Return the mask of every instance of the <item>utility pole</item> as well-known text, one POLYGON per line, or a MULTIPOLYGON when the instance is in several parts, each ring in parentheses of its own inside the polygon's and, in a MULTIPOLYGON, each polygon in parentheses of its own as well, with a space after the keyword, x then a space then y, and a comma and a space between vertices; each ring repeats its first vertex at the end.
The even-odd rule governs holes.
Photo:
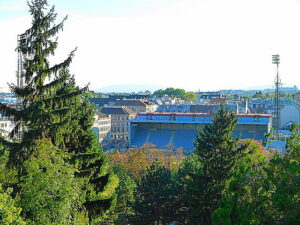
POLYGON ((276 64, 276 70, 275 87, 274 107, 274 124, 273 126, 275 130, 274 136, 275 140, 279 140, 280 121, 280 92, 281 82, 279 74, 279 73, 280 55, 272 55, 272 63, 275 64, 276 64))

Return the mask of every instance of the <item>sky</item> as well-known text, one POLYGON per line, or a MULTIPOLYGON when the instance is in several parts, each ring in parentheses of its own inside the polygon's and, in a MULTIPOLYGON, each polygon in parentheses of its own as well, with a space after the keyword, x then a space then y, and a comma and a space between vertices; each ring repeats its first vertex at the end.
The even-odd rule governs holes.
MULTIPOLYGON (((119 0, 48 0, 49 5, 54 5, 58 14, 57 23, 68 14, 63 31, 58 34, 59 45, 52 63, 61 62, 75 47, 79 47, 70 68, 80 86, 90 83, 90 90, 110 85, 131 84, 148 84, 168 87, 183 88, 190 91, 201 91, 225 89, 247 89, 255 87, 272 87, 275 79, 276 68, 272 61, 272 54, 280 54, 280 61, 279 70, 283 86, 300 85, 300 0, 119 0)), ((15 52, 17 35, 23 33, 31 24, 31 18, 28 11, 26 0, 0 0, 0 87, 4 87, 7 83, 16 82, 15 73, 17 66, 17 53, 15 52)))

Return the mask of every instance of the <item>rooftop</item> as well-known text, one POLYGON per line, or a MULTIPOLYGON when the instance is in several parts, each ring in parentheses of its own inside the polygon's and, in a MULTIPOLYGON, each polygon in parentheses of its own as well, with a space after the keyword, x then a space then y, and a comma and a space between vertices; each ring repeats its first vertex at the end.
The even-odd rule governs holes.
POLYGON ((108 114, 135 114, 135 112, 134 112, 128 108, 126 107, 104 107, 99 110, 101 112, 99 113, 108 114))
POLYGON ((114 105, 121 106, 142 106, 151 105, 155 105, 155 104, 147 100, 139 100, 141 99, 133 100, 128 100, 124 99, 126 100, 116 100, 114 105))

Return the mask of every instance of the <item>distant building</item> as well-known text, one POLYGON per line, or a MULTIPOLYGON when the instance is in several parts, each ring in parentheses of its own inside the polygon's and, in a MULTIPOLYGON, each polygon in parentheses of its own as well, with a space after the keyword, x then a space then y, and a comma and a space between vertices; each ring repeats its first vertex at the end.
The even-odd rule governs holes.
POLYGON ((224 96, 225 95, 220 92, 197 92, 199 93, 196 93, 200 95, 196 98, 205 99, 219 98, 223 98, 224 96))
MULTIPOLYGON (((96 108, 100 108, 100 107, 116 105, 121 106, 126 106, 128 105, 123 105, 119 103, 116 104, 116 102, 125 101, 130 101, 135 102, 141 101, 147 103, 149 98, 149 95, 109 95, 108 97, 94 98, 90 98, 89 101, 95 104, 96 108)), ((153 102, 152 104, 154 104, 153 102)))
POLYGON ((217 104, 225 104, 228 99, 229 98, 223 97, 221 98, 211 98, 210 100, 210 104, 216 105, 217 104))
POLYGON ((100 108, 99 112, 103 114, 110 115, 111 115, 111 136, 112 140, 128 141, 129 139, 129 121, 135 119, 136 117, 136 113, 129 109, 130 108, 125 107, 109 106, 111 107, 106 107, 100 108))
POLYGON ((157 110, 158 106, 158 105, 155 104, 148 100, 143 100, 139 99, 135 100, 123 99, 125 100, 116 100, 113 105, 118 106, 123 106, 128 108, 134 112, 136 113, 149 112, 154 112, 157 110))
POLYGON ((280 111, 280 125, 281 129, 289 129, 289 128, 293 123, 297 123, 300 124, 300 111, 299 106, 298 106, 295 104, 291 105, 287 105, 282 107, 280 111))
POLYGON ((89 98, 90 102, 95 104, 96 108, 104 107, 105 106, 110 105, 111 100, 108 98, 90 98, 90 100, 89 98))
POLYGON ((99 143, 110 142, 111 138, 111 115, 107 114, 97 113, 95 116, 95 120, 94 122, 93 129, 96 133, 98 138, 99 143))

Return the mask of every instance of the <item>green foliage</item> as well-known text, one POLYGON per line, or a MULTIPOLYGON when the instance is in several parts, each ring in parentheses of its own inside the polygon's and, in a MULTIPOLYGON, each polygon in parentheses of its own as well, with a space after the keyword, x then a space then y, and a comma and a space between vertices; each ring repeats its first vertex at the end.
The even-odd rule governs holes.
POLYGON ((198 156, 199 163, 202 168, 195 173, 190 172, 190 182, 187 186, 187 193, 190 197, 189 202, 189 207, 190 211, 189 216, 189 224, 211 224, 211 214, 218 206, 218 202, 221 197, 226 185, 226 182, 231 178, 236 167, 245 150, 246 146, 237 146, 237 139, 232 138, 233 131, 236 123, 236 119, 234 113, 228 112, 223 105, 212 120, 212 123, 206 125, 203 130, 200 130, 195 143, 195 152, 198 156))
POLYGON ((114 173, 118 176, 119 180, 119 184, 116 190, 116 194, 117 196, 116 200, 116 204, 114 208, 108 215, 106 219, 106 222, 110 222, 109 224, 123 225, 127 225, 128 223, 128 218, 135 214, 131 206, 134 201, 134 194, 136 186, 136 184, 134 180, 130 177, 125 167, 119 166, 114 166, 113 169, 114 173))
POLYGON ((165 90, 161 89, 158 90, 153 93, 153 95, 160 96, 167 95, 172 97, 176 97, 189 101, 195 101, 197 95, 193 93, 187 92, 183 89, 167 88, 165 90))
POLYGON ((197 188, 193 189, 198 185, 193 182, 197 181, 193 179, 196 175, 203 175, 202 166, 199 162, 198 155, 196 154, 192 154, 184 159, 182 164, 178 171, 176 178, 178 190, 177 194, 179 199, 179 203, 177 209, 178 220, 183 224, 187 224, 187 221, 191 218, 188 218, 192 211, 193 207, 197 207, 197 203, 200 199, 196 200, 199 196, 198 195, 197 188), (192 204, 196 203, 196 205, 192 204))
POLYGON ((262 204, 268 197, 267 191, 263 188, 266 175, 264 169, 267 164, 267 156, 261 152, 259 144, 254 142, 250 142, 246 150, 245 156, 239 162, 238 166, 234 172, 233 177, 229 180, 228 185, 219 203, 219 208, 214 211, 212 215, 212 224, 220 224, 223 220, 225 224, 262 224, 259 218, 268 218, 266 213, 268 204, 262 204))
POLYGON ((213 224, 220 224, 220 221, 226 221, 230 224, 298 224, 300 220, 300 214, 299 210, 300 200, 299 196, 300 192, 300 188, 299 184, 300 178, 300 162, 299 158, 300 144, 300 140, 297 126, 293 126, 294 133, 288 142, 288 152, 285 156, 278 155, 274 155, 268 163, 268 157, 257 150, 253 145, 245 158, 240 162, 238 167, 229 183, 228 187, 224 195, 220 201, 220 206, 212 215, 213 224))
POLYGON ((176 191, 174 187, 172 179, 171 172, 155 160, 151 165, 138 183, 137 188, 135 194, 135 201, 132 207, 134 211, 135 215, 130 218, 131 224, 144 225, 155 224, 163 224, 172 222, 174 220, 174 216, 173 197, 176 191))
POLYGON ((0 144, 0 184, 2 184, 2 187, 7 188, 12 186, 16 184, 17 182, 17 171, 11 168, 9 168, 6 166, 8 161, 9 155, 9 148, 0 144))
POLYGON ((71 223, 72 215, 78 210, 79 204, 79 190, 80 186, 74 176, 75 169, 69 164, 64 161, 68 154, 65 154, 59 149, 52 145, 51 141, 46 139, 36 141, 33 147, 33 153, 28 160, 25 161, 26 175, 22 176, 20 184, 21 188, 19 204, 24 210, 23 213, 27 219, 39 224, 67 224, 71 223))
POLYGON ((22 210, 21 208, 17 207, 15 202, 9 194, 3 190, 2 186, 0 184, 0 224, 3 225, 24 225, 26 224, 21 217, 20 214, 22 210))
MULTIPOLYGON (((96 223, 101 222, 103 218, 106 218, 106 215, 112 210, 115 205, 116 198, 115 189, 117 188, 119 181, 118 177, 113 173, 109 167, 108 160, 103 154, 100 158, 94 157, 94 160, 87 163, 82 166, 79 173, 79 177, 82 177, 85 181, 84 191, 85 193, 85 200, 84 205, 87 210, 90 221, 96 223)), ((86 155, 91 155, 90 153, 86 155)))
POLYGON ((188 92, 184 93, 184 94, 182 98, 185 100, 190 101, 192 102, 196 100, 197 95, 198 94, 188 92))

